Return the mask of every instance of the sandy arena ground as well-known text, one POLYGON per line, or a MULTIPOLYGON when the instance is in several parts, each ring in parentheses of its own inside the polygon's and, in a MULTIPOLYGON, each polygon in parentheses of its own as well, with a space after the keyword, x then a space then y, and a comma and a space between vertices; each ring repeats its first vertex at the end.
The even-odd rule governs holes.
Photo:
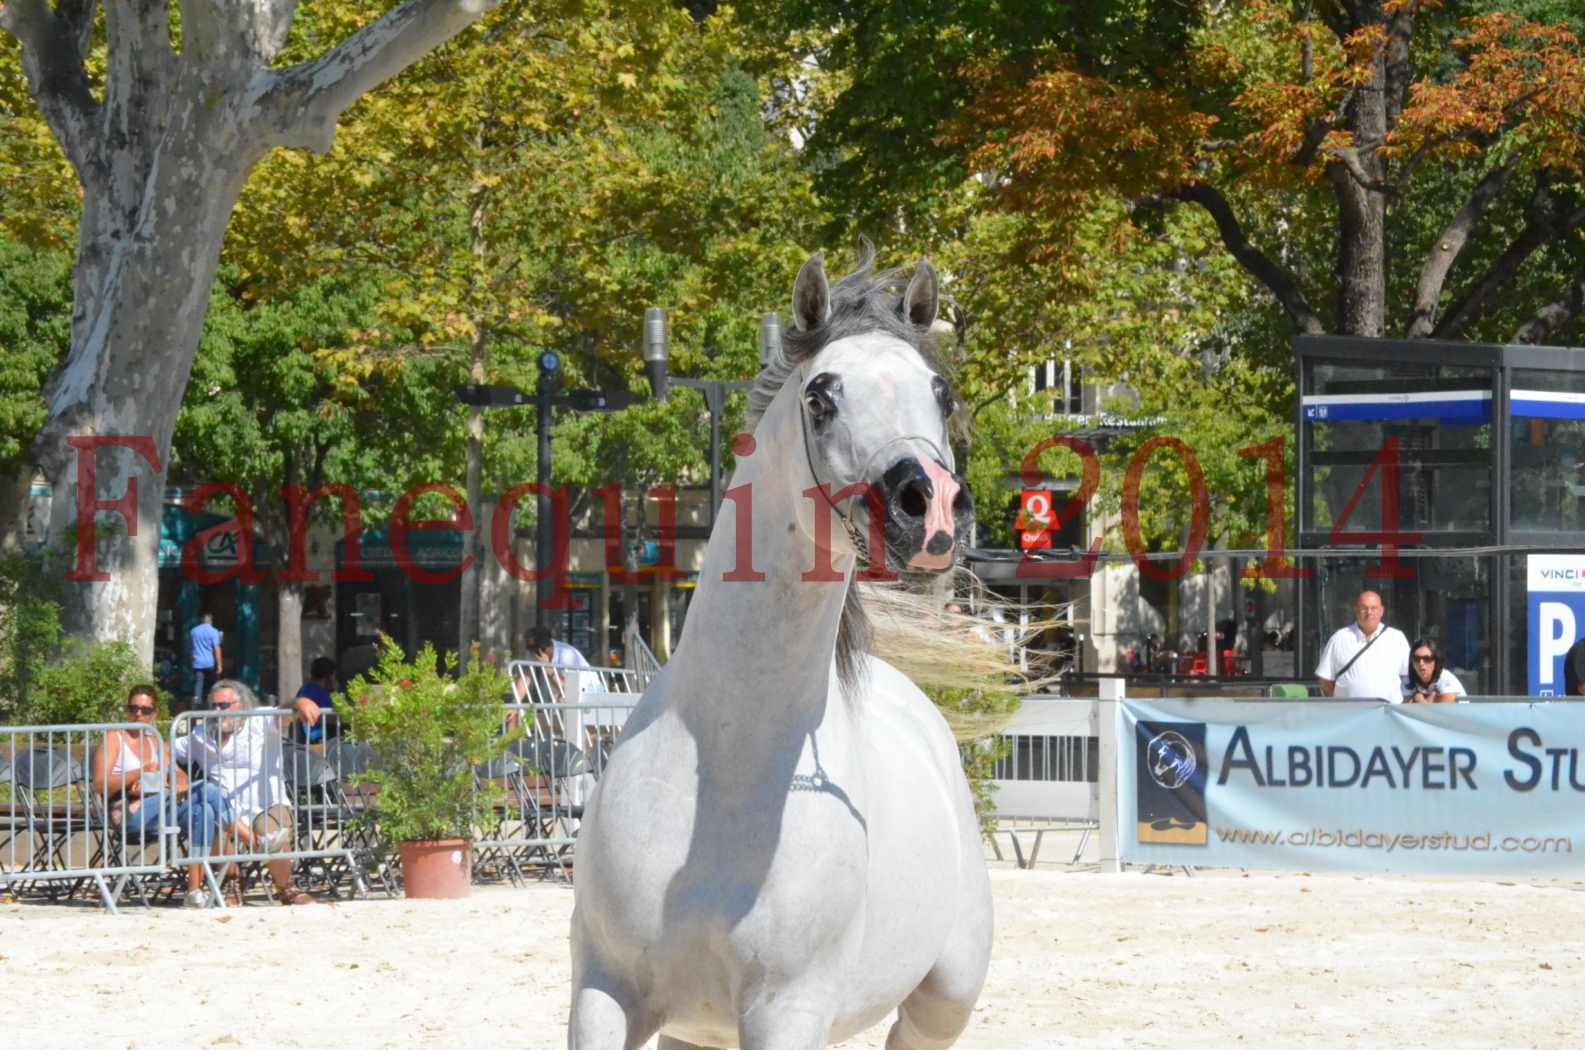
MULTIPOLYGON (((1526 884, 1224 873, 1107 875, 1045 864, 1033 872, 993 864, 999 935, 987 988, 961 1047, 1006 1050, 1060 1046, 1205 1047, 1585 1047, 1585 883, 1526 884)), ((489 888, 462 902, 371 901, 289 909, 259 904, 228 913, 128 908, 117 918, 86 907, 0 904, 0 985, 6 1007, 0 1045, 31 1048, 328 1047, 499 1046, 537 1050, 563 1047, 569 980, 565 939, 574 896, 563 886, 543 884, 521 889, 489 888)), ((879 1026, 844 1047, 881 1048, 886 1030, 879 1026)))

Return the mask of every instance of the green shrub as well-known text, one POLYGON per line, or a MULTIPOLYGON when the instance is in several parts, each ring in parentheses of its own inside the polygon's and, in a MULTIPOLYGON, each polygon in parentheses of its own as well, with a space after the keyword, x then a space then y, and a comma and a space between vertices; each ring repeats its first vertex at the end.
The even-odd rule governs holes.
POLYGON ((472 837, 502 793, 488 783, 476 784, 474 768, 501 756, 516 736, 502 736, 503 698, 510 694, 507 679, 500 670, 481 659, 470 659, 468 672, 454 679, 456 655, 447 653, 444 673, 438 672, 436 654, 427 644, 411 663, 405 662, 400 648, 386 638, 376 668, 349 686, 350 703, 346 710, 349 738, 367 745, 373 752, 372 770, 360 782, 378 785, 377 818, 381 840, 392 843, 472 837))
MULTIPOLYGON (((131 645, 119 642, 90 645, 75 642, 69 644, 65 658, 36 670, 18 715, 18 722, 35 725, 127 721, 123 705, 132 686, 149 682, 149 671, 137 659, 131 645)), ((162 716, 169 710, 165 698, 159 697, 162 716)))
POLYGON ((59 609, 49 577, 38 558, 22 556, 0 559, 0 723, 13 723, 21 721, 38 675, 58 653, 61 643, 59 609))

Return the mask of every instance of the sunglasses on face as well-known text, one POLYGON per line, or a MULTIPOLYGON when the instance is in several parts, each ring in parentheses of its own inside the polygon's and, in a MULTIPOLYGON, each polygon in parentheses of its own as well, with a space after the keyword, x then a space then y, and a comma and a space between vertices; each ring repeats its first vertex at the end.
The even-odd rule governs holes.
POLYGON ((237 701, 229 702, 213 702, 210 706, 215 710, 231 710, 237 708, 239 705, 237 701))
POLYGON ((126 709, 133 714, 146 715, 151 715, 156 713, 156 707, 151 705, 134 704, 129 703, 126 709))
POLYGON ((1411 658, 1416 662, 1434 663, 1435 657, 1430 654, 1416 654, 1411 658))

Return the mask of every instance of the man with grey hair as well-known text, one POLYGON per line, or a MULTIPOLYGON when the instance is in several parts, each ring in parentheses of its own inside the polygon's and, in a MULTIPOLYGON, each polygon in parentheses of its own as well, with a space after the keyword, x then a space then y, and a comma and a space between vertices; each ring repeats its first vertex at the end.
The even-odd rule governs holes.
MULTIPOLYGON (((202 767, 206 781, 218 789, 226 804, 231 824, 222 830, 222 842, 232 853, 267 854, 290 849, 295 820, 284 781, 281 727, 274 718, 246 714, 259 706, 256 696, 245 683, 225 678, 215 682, 208 695, 210 709, 223 714, 206 720, 173 742, 173 755, 182 768, 202 767)), ((290 860, 269 860, 266 865, 279 900, 285 904, 313 903, 311 895, 292 891, 290 860)), ((320 708, 309 698, 297 698, 292 707, 297 720, 311 727, 320 719, 320 708)), ((240 903, 240 890, 236 890, 233 902, 240 903)))

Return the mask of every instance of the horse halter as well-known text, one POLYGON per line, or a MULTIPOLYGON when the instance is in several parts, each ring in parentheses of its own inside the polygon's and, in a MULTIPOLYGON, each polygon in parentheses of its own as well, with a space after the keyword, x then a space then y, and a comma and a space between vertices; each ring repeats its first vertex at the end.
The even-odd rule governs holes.
MULTIPOLYGON (((844 513, 832 497, 836 489, 821 479, 812 450, 808 422, 800 399, 798 410, 802 442, 811 476, 815 481, 817 490, 823 495, 828 507, 842 524, 855 549, 866 552, 873 563, 873 552, 869 552, 869 538, 854 522, 850 513, 844 513)), ((908 442, 921 442, 934 454, 937 464, 949 471, 948 460, 935 440, 922 434, 898 434, 875 449, 860 468, 858 484, 864 485, 866 491, 862 494, 865 498, 874 488, 865 478, 871 477, 870 468, 889 448, 908 442)), ((807 369, 798 373, 798 390, 801 392, 807 380, 807 369)), ((881 554, 884 565, 885 552, 883 547, 881 554)), ((853 497, 849 496, 846 501, 852 503, 853 497)))

